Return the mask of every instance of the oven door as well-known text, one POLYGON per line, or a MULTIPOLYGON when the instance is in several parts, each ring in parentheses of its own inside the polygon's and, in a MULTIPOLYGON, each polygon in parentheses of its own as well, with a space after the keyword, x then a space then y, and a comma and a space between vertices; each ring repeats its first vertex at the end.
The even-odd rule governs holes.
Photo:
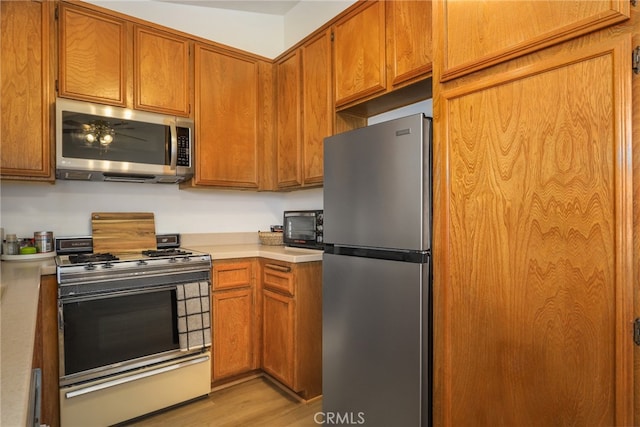
POLYGON ((186 355, 179 350, 176 308, 176 285, 163 286, 88 296, 68 297, 60 299, 58 304, 59 318, 60 386, 86 381, 186 355))

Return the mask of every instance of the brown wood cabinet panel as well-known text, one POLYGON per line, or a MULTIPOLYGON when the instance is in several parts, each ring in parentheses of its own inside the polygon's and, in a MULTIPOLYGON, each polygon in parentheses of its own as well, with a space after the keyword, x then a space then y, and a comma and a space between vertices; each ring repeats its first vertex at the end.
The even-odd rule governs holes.
POLYGON ((295 334, 295 299, 264 289, 263 295, 263 370, 296 391, 296 379, 297 361, 295 357, 296 347, 295 334))
POLYGON ((386 87, 390 88, 414 80, 432 71, 432 2, 424 0, 414 1, 386 1, 387 68, 388 82, 386 87))
POLYGON ((296 50, 276 64, 277 146, 277 184, 279 188, 302 186, 302 143, 301 90, 301 73, 300 52, 296 50))
POLYGON ((267 262, 263 264, 263 288, 280 292, 290 296, 295 295, 295 278, 292 270, 293 266, 267 262))
POLYGON ((54 427, 60 426, 59 411, 59 400, 58 329, 57 292, 57 283, 55 275, 48 275, 41 278, 38 306, 38 317, 36 323, 36 334, 34 348, 33 367, 41 369, 42 381, 41 423, 54 427))
MULTIPOLYGON (((506 64, 497 71, 439 88, 440 118, 434 141, 434 339, 435 359, 434 424, 446 426, 463 425, 471 419, 481 425, 581 424, 586 425, 633 425, 632 334, 634 282, 631 140, 631 35, 606 31, 593 42, 586 36, 520 64, 506 64), (482 333, 467 334, 470 323, 482 333)), ((506 22, 527 3, 515 2, 497 19, 487 16, 484 23, 506 22)), ((527 9, 526 20, 532 22, 533 11, 527 9)), ((509 28, 520 28, 525 23, 515 22, 509 28)), ((494 9, 487 2, 483 14, 494 9)), ((554 10, 562 6, 554 1, 554 10)))
POLYGON ((384 91, 386 87, 385 52, 385 1, 367 1, 362 3, 362 7, 358 8, 334 25, 333 30, 334 39, 335 105, 338 107, 358 99, 384 91))
POLYGON ((503 0, 470 2, 448 1, 435 2, 441 16, 441 28, 444 38, 443 50, 441 81, 447 81, 470 73, 544 48, 549 46, 628 19, 630 15, 629 1, 621 0, 593 0, 589 1, 571 0, 516 1, 503 0))
POLYGON ((53 6, 50 2, 34 2, 4 1, 0 4, 1 25, 0 46, 0 136, 1 140, 0 161, 0 172, 3 179, 29 179, 53 181, 52 122, 52 103, 54 98, 52 80, 53 75, 51 54, 54 52, 51 22, 53 6))
POLYGON ((305 186, 323 184, 323 142, 325 137, 333 135, 334 131, 334 118, 331 51, 331 37, 330 30, 326 30, 312 38, 301 47, 302 63, 302 108, 303 118, 302 133, 303 155, 303 182, 305 186))
POLYGON ((253 263, 250 261, 240 261, 236 262, 232 261, 215 261, 213 264, 213 281, 212 286, 214 291, 233 288, 250 286, 253 284, 254 278, 253 263))
POLYGON ((225 51, 203 44, 195 44, 195 84, 196 102, 195 106, 196 134, 196 167, 194 181, 196 185, 204 185, 255 189, 259 187, 259 146, 262 134, 261 109, 261 91, 259 67, 259 60, 251 57, 225 51))
POLYGON ((252 288, 243 288, 234 290, 213 292, 212 297, 213 354, 212 371, 212 380, 216 381, 220 379, 250 371, 254 368, 254 324, 253 320, 254 312, 253 296, 254 292, 252 288))
POLYGON ((60 3, 59 21, 59 96, 98 102, 125 107, 127 102, 126 96, 128 81, 127 75, 128 39, 127 22, 122 19, 71 5, 67 3, 60 3))
POLYGON ((263 317, 263 328, 262 363, 263 369, 305 399, 316 397, 322 393, 322 262, 291 263, 262 259, 263 317))
POLYGON ((190 43, 188 39, 142 26, 136 25, 134 29, 134 85, 135 91, 134 108, 138 109, 182 116, 189 116, 191 87, 190 83, 190 43))

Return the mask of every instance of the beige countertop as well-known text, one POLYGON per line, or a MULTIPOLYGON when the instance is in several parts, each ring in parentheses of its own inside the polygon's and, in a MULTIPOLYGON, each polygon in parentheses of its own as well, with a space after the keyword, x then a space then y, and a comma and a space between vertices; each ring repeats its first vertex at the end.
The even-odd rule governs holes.
POLYGON ((26 426, 31 376, 40 281, 40 275, 56 273, 53 258, 42 261, 3 261, 0 265, 0 393, 1 397, 0 418, 0 426, 26 426))
POLYGON ((268 246, 257 244, 252 244, 247 244, 209 245, 198 246, 194 245, 185 247, 187 249, 210 253, 213 261, 223 259, 257 257, 267 258, 294 263, 299 263, 317 261, 322 261, 323 250, 317 250, 298 248, 293 248, 282 246, 268 246))
MULTIPOLYGON (((2 261, 0 265, 0 391, 1 397, 0 426, 22 426, 26 424, 28 407, 40 280, 41 275, 55 274, 55 261, 52 258, 40 261, 2 261)), ((260 257, 295 263, 321 261, 323 252, 319 250, 260 245, 257 239, 257 233, 230 233, 217 235, 184 235, 182 242, 182 248, 210 253, 213 260, 236 258, 260 257)))

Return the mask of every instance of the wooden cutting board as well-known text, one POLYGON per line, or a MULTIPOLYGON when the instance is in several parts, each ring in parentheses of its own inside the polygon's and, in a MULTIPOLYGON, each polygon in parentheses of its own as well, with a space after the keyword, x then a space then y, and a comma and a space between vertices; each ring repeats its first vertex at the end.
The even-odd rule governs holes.
POLYGON ((138 253, 144 250, 155 250, 157 246, 155 230, 155 222, 153 213, 143 213, 95 212, 91 214, 93 249, 94 253, 138 253))

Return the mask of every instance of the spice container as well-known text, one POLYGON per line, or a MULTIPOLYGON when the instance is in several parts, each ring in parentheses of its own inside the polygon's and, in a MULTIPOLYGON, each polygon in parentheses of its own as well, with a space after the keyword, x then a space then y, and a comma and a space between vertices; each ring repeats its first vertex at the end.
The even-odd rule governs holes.
POLYGON ((18 240, 15 234, 7 234, 6 239, 6 248, 5 253, 8 255, 18 255, 20 250, 18 240))
POLYGON ((42 253, 49 252, 53 251, 53 232, 49 231, 43 231, 39 232, 34 232, 34 236, 35 246, 38 253, 42 253))

